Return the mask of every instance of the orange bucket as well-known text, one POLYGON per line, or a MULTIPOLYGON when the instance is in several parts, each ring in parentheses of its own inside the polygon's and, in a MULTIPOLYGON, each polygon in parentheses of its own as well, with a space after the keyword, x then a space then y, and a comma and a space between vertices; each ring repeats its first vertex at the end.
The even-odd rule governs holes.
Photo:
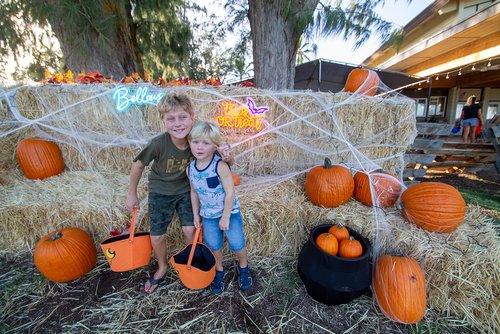
POLYGON ((193 243, 187 246, 180 252, 174 256, 170 257, 169 261, 174 268, 185 287, 193 290, 202 289, 208 287, 214 279, 216 271, 215 267, 216 261, 212 251, 207 246, 203 244, 200 232, 201 231, 201 227, 196 229, 196 231, 193 243))
POLYGON ((120 235, 106 239, 100 245, 103 252, 109 264, 112 271, 117 272, 123 272, 135 269, 149 264, 152 252, 151 240, 150 239, 150 232, 143 232, 135 233, 135 230, 137 214, 138 209, 136 207, 133 212, 131 225, 129 234, 120 235))

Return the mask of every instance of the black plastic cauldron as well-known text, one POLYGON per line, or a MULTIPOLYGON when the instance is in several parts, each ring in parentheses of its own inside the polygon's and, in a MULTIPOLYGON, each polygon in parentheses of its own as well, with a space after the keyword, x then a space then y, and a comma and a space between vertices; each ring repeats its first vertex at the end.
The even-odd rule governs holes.
POLYGON ((330 255, 320 249, 315 242, 316 238, 322 233, 327 232, 332 225, 325 224, 313 228, 310 234, 309 239, 304 245, 299 255, 298 262, 298 273, 306 288, 308 294, 315 300, 328 305, 335 305, 347 303, 365 293, 371 284, 370 251, 371 251, 369 242, 357 232, 348 227, 347 228, 351 236, 362 244, 363 249, 363 253, 360 257, 352 259, 339 257, 330 255))

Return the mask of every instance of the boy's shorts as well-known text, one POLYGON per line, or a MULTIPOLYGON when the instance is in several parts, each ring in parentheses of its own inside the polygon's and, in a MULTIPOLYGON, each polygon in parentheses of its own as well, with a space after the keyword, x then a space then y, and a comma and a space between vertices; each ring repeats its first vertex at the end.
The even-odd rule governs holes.
POLYGON ((150 219, 150 235, 157 236, 165 234, 169 225, 173 218, 174 213, 176 210, 182 227, 183 226, 194 226, 193 220, 194 221, 191 204, 190 191, 179 195, 166 195, 149 192, 148 204, 150 219))
POLYGON ((245 246, 245 238, 242 226, 243 224, 241 214, 239 211, 230 215, 229 230, 225 231, 220 230, 219 225, 220 218, 202 218, 203 234, 203 243, 207 245, 212 251, 217 251, 223 248, 223 235, 225 234, 228 241, 228 247, 231 252, 240 252, 245 246))
POLYGON ((463 126, 478 126, 479 124, 479 119, 477 118, 471 118, 469 119, 463 119, 463 126))

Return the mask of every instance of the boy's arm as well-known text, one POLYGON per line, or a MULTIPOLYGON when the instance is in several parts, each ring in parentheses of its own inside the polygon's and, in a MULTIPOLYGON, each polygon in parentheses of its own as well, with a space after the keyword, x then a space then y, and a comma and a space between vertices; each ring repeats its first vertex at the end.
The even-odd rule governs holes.
POLYGON ((217 149, 218 154, 220 155, 223 160, 224 161, 230 166, 234 165, 234 158, 231 146, 229 145, 231 144, 226 143, 226 144, 219 146, 217 149))
POLYGON ((128 192, 126 200, 126 206, 131 212, 135 208, 139 208, 139 202, 137 194, 137 187, 145 167, 140 160, 136 160, 132 165, 130 173, 128 192))
POLYGON ((227 163, 222 161, 218 163, 217 169, 225 194, 223 213, 219 223, 219 227, 223 230, 229 230, 229 220, 230 218, 235 196, 235 188, 231 172, 227 163))
POLYGON ((192 185, 191 183, 190 186, 190 194, 192 206, 193 216, 194 220, 193 222, 196 229, 200 226, 200 220, 201 222, 200 215, 200 203, 199 198, 195 190, 192 185))

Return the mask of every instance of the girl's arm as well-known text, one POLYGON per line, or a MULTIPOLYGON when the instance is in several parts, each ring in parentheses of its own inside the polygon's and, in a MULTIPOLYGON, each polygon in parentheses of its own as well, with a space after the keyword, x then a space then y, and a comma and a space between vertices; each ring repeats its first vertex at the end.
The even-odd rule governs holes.
POLYGON ((221 230, 229 230, 229 221, 234 201, 235 195, 235 188, 231 172, 227 163, 220 161, 218 164, 217 169, 225 194, 223 213, 221 218, 219 222, 219 226, 221 230))

